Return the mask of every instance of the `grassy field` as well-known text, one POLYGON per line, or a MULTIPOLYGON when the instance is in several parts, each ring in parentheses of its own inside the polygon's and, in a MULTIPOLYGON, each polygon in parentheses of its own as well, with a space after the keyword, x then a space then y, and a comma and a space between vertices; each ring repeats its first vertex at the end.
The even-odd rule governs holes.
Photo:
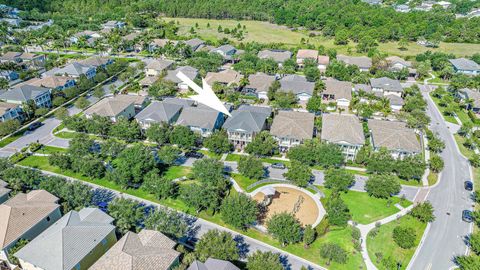
MULTIPOLYGON (((277 25, 266 22, 245 20, 244 21, 230 20, 198 19, 200 18, 171 18, 165 17, 164 20, 169 21, 173 20, 179 23, 179 34, 189 36, 191 27, 198 23, 199 27, 195 30, 197 35, 203 39, 213 41, 225 37, 234 40, 231 36, 217 31, 218 27, 234 29, 238 23, 245 26, 247 31, 242 42, 248 42, 255 41, 261 43, 283 43, 289 47, 293 47, 300 46, 302 39, 316 46, 322 45, 328 48, 334 48, 340 53, 344 53, 355 54, 355 43, 352 42, 346 45, 335 45, 332 40, 321 36, 309 37, 310 31, 293 31, 284 26, 277 25), (208 22, 211 27, 206 27, 208 22)), ((452 43, 440 43, 439 48, 427 48, 412 42, 408 45, 406 50, 400 50, 397 43, 389 42, 391 43, 379 43, 379 50, 392 55, 407 56, 412 56, 427 51, 439 51, 452 53, 458 56, 472 55, 476 52, 480 51, 480 44, 452 43)))
POLYGON ((171 166, 164 174, 163 176, 167 179, 170 180, 172 180, 185 176, 189 177, 187 176, 191 173, 191 169, 190 167, 180 166, 171 166))
POLYGON ((256 182, 257 182, 257 180, 251 179, 240 174, 232 173, 231 176, 243 190, 247 191, 247 187, 252 184, 256 182))
MULTIPOLYGON (((270 158, 259 158, 263 161, 261 162, 273 164, 274 163, 281 163, 288 167, 289 165, 290 167, 290 161, 287 161, 270 158)), ((238 162, 243 155, 237 154, 228 154, 225 160, 227 161, 231 161, 238 162)))
POLYGON ((434 102, 436 103, 437 107, 441 113, 443 117, 445 120, 446 121, 454 124, 458 124, 458 123, 454 117, 450 115, 444 115, 445 107, 439 106, 439 99, 435 97, 431 94, 430 95, 431 97, 434 102))
POLYGON ((427 177, 429 186, 431 186, 437 183, 438 179, 438 174, 431 171, 429 175, 427 177))
POLYGON ((4 147, 9 144, 21 137, 24 134, 16 134, 18 135, 13 135, 5 139, 0 141, 0 147, 4 147))
POLYGON ((217 154, 213 152, 208 150, 202 150, 204 149, 197 151, 201 153, 202 153, 206 156, 210 158, 211 158, 215 159, 220 160, 222 156, 222 154, 217 154))
MULTIPOLYGON (((400 211, 397 207, 393 206, 399 202, 404 207, 411 205, 411 202, 406 200, 401 201, 401 199, 397 197, 392 197, 389 205, 387 200, 383 199, 375 198, 370 196, 365 192, 350 191, 347 193, 342 193, 341 196, 343 200, 350 210, 353 220, 361 224, 368 224, 394 214, 400 211)), ((320 188, 328 198, 331 192, 330 190, 322 187, 318 187, 320 188)))
POLYGON ((391 257, 396 261, 401 261, 403 266, 399 269, 405 269, 409 262, 415 251, 415 248, 419 243, 427 224, 421 222, 414 218, 408 215, 406 215, 397 220, 381 226, 377 235, 373 238, 371 234, 367 237, 367 246, 369 255, 376 266, 380 269, 386 269, 376 261, 377 258, 376 253, 382 253, 384 258, 391 257), (392 239, 393 229, 397 226, 407 226, 413 228, 416 233, 415 247, 409 249, 401 249, 392 239))
MULTIPOLYGON (((302 243, 294 244, 282 247, 277 240, 273 239, 272 237, 257 230, 251 229, 241 232, 243 234, 294 254, 303 258, 321 265, 325 266, 325 260, 321 259, 319 255, 320 246, 325 243, 332 242, 339 244, 348 252, 348 259, 346 264, 332 263, 328 269, 336 270, 345 269, 349 270, 366 269, 360 254, 355 251, 351 239, 351 229, 347 227, 345 228, 332 228, 324 236, 320 237, 311 245, 309 249, 305 249, 302 243)), ((171 199, 159 200, 144 190, 140 189, 124 189, 112 182, 102 179, 92 179, 70 171, 66 171, 54 166, 49 165, 47 157, 35 156, 31 156, 18 163, 21 165, 49 171, 78 179, 141 198, 173 208, 183 212, 188 213, 218 224, 233 230, 239 231, 224 223, 221 218, 221 214, 210 215, 204 211, 199 214, 179 199, 171 199)), ((179 169, 174 169, 170 172, 173 174, 179 169)), ((233 189, 229 192, 236 193, 233 189)))
POLYGON ((44 146, 38 150, 37 153, 41 154, 45 154, 62 153, 67 152, 67 149, 58 147, 48 146, 44 146))

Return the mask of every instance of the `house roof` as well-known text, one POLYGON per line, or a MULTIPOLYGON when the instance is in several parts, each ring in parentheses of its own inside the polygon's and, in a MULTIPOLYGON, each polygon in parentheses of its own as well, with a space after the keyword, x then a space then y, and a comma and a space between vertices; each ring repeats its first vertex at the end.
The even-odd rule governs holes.
POLYGON ((390 105, 397 106, 403 106, 404 104, 404 99, 394 94, 388 94, 384 96, 384 97, 388 99, 390 103, 390 105))
POLYGON ((138 113, 135 117, 138 121, 145 122, 154 122, 158 123, 163 122, 168 122, 184 107, 181 105, 165 102, 161 102, 155 101, 150 104, 143 110, 138 113))
POLYGON ((146 76, 141 80, 139 81, 140 85, 145 86, 150 86, 156 82, 159 78, 159 76, 146 76))
POLYGON ((372 90, 371 86, 367 84, 355 84, 354 87, 355 91, 362 91, 368 93, 370 93, 372 90))
POLYGON ((368 119, 368 125, 372 135, 372 139, 374 147, 385 147, 389 150, 398 150, 403 151, 414 152, 418 153, 421 152, 421 147, 414 130, 408 128, 404 122, 379 120, 373 119, 368 119))
POLYGON ((281 138, 290 138, 302 140, 309 139, 313 138, 314 126, 314 114, 305 112, 289 111, 279 111, 277 115, 274 117, 272 125, 270 129, 270 133, 274 136, 281 138))
POLYGON ((74 80, 74 78, 67 76, 66 76, 47 75, 46 77, 42 78, 35 78, 30 80, 25 83, 26 84, 34 86, 49 88, 54 89, 58 87, 62 87, 70 81, 74 80))
POLYGON ((473 100, 473 104, 475 108, 480 108, 480 92, 469 88, 463 88, 458 91, 467 96, 465 97, 473 100))
POLYGON ((195 127, 203 128, 211 130, 215 128, 216 121, 218 117, 219 112, 206 106, 200 105, 196 107, 185 107, 182 111, 177 121, 177 124, 182 126, 195 127))
POLYGON ((179 41, 167 39, 153 39, 150 45, 154 45, 159 47, 163 47, 169 43, 170 43, 175 46, 178 42, 179 41))
POLYGON ((148 230, 144 229, 140 233, 128 232, 114 245, 96 262, 88 269, 93 270, 168 270, 178 258, 180 253, 172 248, 177 244, 158 231, 148 230))
MULTIPOLYGON (((19 106, 18 104, 9 103, 5 102, 0 102, 0 116, 3 116, 5 113, 11 109, 15 108, 19 106)), ((0 192, 0 196, 2 195, 0 192)))
POLYGON ((42 269, 57 270, 57 269, 68 270, 72 269, 84 258, 104 239, 116 229, 112 224, 113 218, 96 208, 84 208, 78 212, 76 211, 71 211, 65 215, 17 252, 15 256, 42 269))
POLYGON ((12 61, 21 56, 22 52, 15 52, 9 51, 11 52, 7 52, 1 56, 0 55, 0 60, 8 61, 12 61))
POLYGON ((151 61, 144 67, 147 69, 152 69, 158 71, 164 71, 162 70, 167 69, 170 67, 174 64, 174 61, 165 59, 155 59, 151 61))
POLYGON ((396 56, 389 56, 391 57, 387 57, 386 60, 389 64, 391 66, 395 65, 396 64, 400 64, 406 67, 412 67, 412 63, 411 61, 407 61, 400 57, 396 56))
POLYGON ((34 226, 47 217, 47 216, 60 207, 57 203, 59 199, 45 190, 34 190, 26 194, 24 193, 19 193, 2 204, 0 206, 0 249, 4 248, 19 238, 34 226))
POLYGON ((186 39, 185 44, 193 48, 194 49, 199 49, 197 48, 205 43, 203 40, 202 40, 198 38, 192 38, 194 39, 187 40, 186 39))
POLYGON ((364 56, 357 57, 341 55, 337 55, 337 60, 342 62, 348 65, 355 65, 359 67, 360 68, 368 69, 372 67, 372 62, 371 58, 364 56))
POLYGON ((72 76, 80 76, 87 73, 92 67, 93 66, 90 66, 84 65, 78 62, 74 62, 64 67, 57 70, 56 70, 54 74, 62 74, 60 75, 66 74, 72 76))
POLYGON ((236 49, 234 46, 227 44, 226 45, 222 45, 216 48, 212 49, 212 52, 216 52, 220 51, 226 54, 227 53, 233 50, 237 50, 236 49))
POLYGON ((282 63, 292 57, 292 53, 290 51, 282 50, 262 50, 261 52, 260 50, 257 56, 262 59, 266 59, 270 58, 277 62, 278 63, 282 63))
POLYGON ((352 98, 351 91, 352 93, 352 86, 351 82, 344 81, 340 81, 333 79, 329 79, 325 81, 325 90, 321 93, 323 94, 330 95, 334 95, 335 100, 344 99, 351 100, 352 98))
POLYGON ((267 92, 269 88, 275 80, 275 76, 266 75, 268 74, 258 72, 258 73, 250 75, 248 78, 249 83, 244 88, 255 89, 256 93, 261 92, 267 92))
POLYGON ((318 52, 317 50, 305 49, 299 49, 297 53, 297 59, 305 59, 309 58, 312 59, 317 60, 318 56, 318 52))
POLYGON ((50 92, 48 88, 41 87, 29 85, 20 85, 0 95, 0 99, 8 100, 12 100, 24 102, 35 98, 46 93, 46 92, 50 92))
POLYGON ((113 98, 119 101, 129 102, 135 104, 133 105, 139 106, 143 105, 147 99, 147 97, 139 95, 133 95, 123 94, 119 94, 121 95, 117 95, 113 98))
POLYGON ((365 141, 365 138, 362 125, 359 120, 355 115, 341 114, 330 114, 322 114, 322 122, 321 139, 329 142, 336 143, 340 143, 344 142, 355 145, 363 145, 365 141))
POLYGON ((240 269, 231 263, 231 262, 217 259, 209 258, 208 258, 205 263, 195 260, 190 266, 187 270, 240 270, 240 269))
POLYGON ((195 102, 195 101, 191 99, 177 98, 164 98, 162 102, 166 103, 175 104, 181 105, 183 107, 187 107, 192 106, 195 102))
POLYGON ((181 83, 182 81, 177 76, 177 75, 180 71, 184 74, 190 79, 192 80, 196 78, 198 74, 198 69, 195 68, 190 66, 182 66, 178 67, 174 70, 169 70, 167 71, 167 75, 162 80, 169 81, 176 83, 181 83))
POLYGON ((318 57, 318 64, 324 65, 328 65, 330 61, 330 57, 329 56, 325 56, 321 55, 319 56, 318 57))
POLYGON ((139 32, 133 32, 131 33, 130 33, 122 37, 123 40, 128 41, 132 41, 134 40, 142 34, 139 32))
POLYGON ((92 66, 96 67, 105 65, 109 62, 113 60, 112 59, 107 57, 92 56, 92 57, 87 58, 79 61, 80 64, 87 66, 92 66))
POLYGON ((379 88, 385 90, 383 91, 398 92, 403 92, 403 88, 398 80, 394 80, 386 77, 382 77, 380 78, 371 78, 370 81, 372 88, 379 88))
POLYGON ((459 58, 455 59, 449 59, 450 63, 458 70, 465 70, 476 71, 480 70, 480 65, 478 64, 474 61, 469 59, 463 58, 459 58))
POLYGON ((133 100, 118 99, 115 97, 108 97, 110 98, 105 98, 96 103, 87 109, 83 112, 87 115, 97 115, 107 117, 115 117, 131 105, 133 105, 133 100))
POLYGON ((223 126, 224 129, 232 131, 237 130, 243 130, 247 132, 257 132, 261 131, 265 123, 266 119, 270 116, 271 112, 271 107, 262 107, 256 106, 242 105, 236 110, 231 113, 232 117, 228 118, 225 122, 223 126))
POLYGON ((280 81, 280 89, 278 90, 285 92, 292 92, 296 94, 306 93, 313 96, 313 92, 315 85, 316 84, 312 82, 308 82, 304 76, 296 75, 290 75, 283 77, 280 81))
POLYGON ((240 73, 234 70, 231 69, 227 69, 219 72, 208 72, 205 78, 205 79, 210 86, 211 86, 216 82, 223 83, 229 85, 234 83, 238 84, 243 77, 240 73))

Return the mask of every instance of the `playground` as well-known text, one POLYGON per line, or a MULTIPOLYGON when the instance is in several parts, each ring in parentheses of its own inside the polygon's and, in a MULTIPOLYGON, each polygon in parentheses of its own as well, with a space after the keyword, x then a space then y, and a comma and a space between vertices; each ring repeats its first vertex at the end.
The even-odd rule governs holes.
POLYGON ((263 213, 260 217, 259 223, 263 225, 271 216, 277 213, 285 212, 294 214, 299 221, 304 225, 317 225, 325 213, 320 202, 316 202, 314 198, 311 194, 307 194, 308 191, 303 191, 297 188, 285 186, 286 185, 271 185, 260 189, 253 195, 253 199, 257 201, 263 208, 263 213))

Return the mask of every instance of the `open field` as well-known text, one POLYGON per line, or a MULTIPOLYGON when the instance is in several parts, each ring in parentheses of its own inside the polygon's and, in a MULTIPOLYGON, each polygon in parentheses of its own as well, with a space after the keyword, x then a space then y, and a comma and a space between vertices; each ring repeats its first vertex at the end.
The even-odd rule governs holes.
MULTIPOLYGON (((190 32, 191 27, 198 23, 199 27, 195 30, 197 35, 203 39, 212 41, 226 37, 236 42, 240 42, 230 36, 223 33, 219 33, 217 30, 220 25, 224 28, 235 28, 238 23, 245 26, 247 31, 242 42, 248 42, 255 41, 261 43, 283 43, 288 47, 295 47, 301 45, 302 38, 309 43, 318 46, 322 45, 326 48, 335 48, 340 53, 344 53, 355 54, 355 43, 352 42, 346 45, 335 45, 332 39, 319 36, 313 37, 309 37, 309 31, 293 31, 284 26, 272 24, 268 22, 244 20, 240 21, 234 20, 221 20, 193 18, 171 18, 165 17, 164 20, 169 21, 173 20, 179 22, 179 35, 191 35, 190 32), (206 27, 208 22, 211 27, 206 27)), ((470 55, 480 51, 480 44, 452 43, 440 43, 439 48, 427 48, 412 42, 407 46, 407 50, 400 50, 398 44, 389 41, 389 43, 379 43, 379 50, 391 55, 408 56, 412 56, 427 51, 440 51, 452 53, 458 56, 463 56, 470 55)))

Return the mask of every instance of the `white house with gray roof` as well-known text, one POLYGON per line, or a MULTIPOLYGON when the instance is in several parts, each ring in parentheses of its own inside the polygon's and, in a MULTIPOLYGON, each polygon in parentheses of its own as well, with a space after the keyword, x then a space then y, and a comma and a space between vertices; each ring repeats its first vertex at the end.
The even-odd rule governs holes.
POLYGON ((371 78, 370 81, 371 86, 374 93, 381 93, 384 95, 382 96, 391 95, 395 95, 399 97, 401 97, 403 93, 404 90, 402 86, 398 80, 391 79, 387 77, 383 77, 379 78, 371 78))
POLYGON ((257 56, 261 59, 273 59, 281 67, 284 62, 292 57, 292 53, 290 51, 284 50, 270 50, 266 49, 268 50, 262 50, 258 52, 257 56))
POLYGON ((237 149, 243 149, 247 144, 251 142, 256 135, 263 130, 267 129, 267 120, 270 116, 272 112, 270 107, 251 106, 247 105, 242 105, 236 110, 231 113, 232 117, 229 117, 224 123, 223 127, 227 132, 229 139, 237 149))
POLYGON ((277 115, 274 117, 272 125, 270 129, 270 134, 277 140, 279 145, 280 151, 288 151, 291 147, 296 146, 302 143, 308 139, 312 139, 314 135, 314 114, 305 112, 291 111, 279 111, 277 115))
POLYGON ((176 243, 158 231, 144 229, 137 234, 133 232, 129 231, 114 245, 93 265, 88 269, 93 270, 170 270, 179 265, 180 252, 175 250, 176 243))
POLYGON ((264 73, 256 72, 258 73, 249 75, 248 80, 249 83, 245 86, 243 88, 243 92, 248 95, 253 95, 260 99, 262 99, 267 100, 268 98, 267 94, 270 87, 273 83, 275 80, 275 76, 268 75, 264 73))
POLYGON ((50 89, 42 87, 35 86, 29 85, 21 85, 7 91, 0 95, 0 99, 8 103, 12 103, 21 105, 26 102, 30 100, 34 101, 37 107, 42 108, 48 108, 52 106, 51 100, 50 89))
POLYGON ((174 70, 168 70, 166 75, 163 79, 164 81, 168 81, 172 82, 176 84, 178 89, 183 90, 188 90, 188 85, 178 78, 177 75, 180 71, 181 72, 187 76, 187 77, 193 81, 197 76, 198 74, 198 69, 195 68, 190 66, 182 66, 178 67, 174 70))
POLYGON ((449 59, 449 61, 452 65, 455 71, 459 73, 462 73, 467 75, 471 75, 475 76, 480 74, 480 65, 475 62, 475 61, 469 59, 463 58, 460 58, 456 59, 449 59))
POLYGON ((182 110, 176 124, 188 127, 194 132, 199 133, 202 137, 206 137, 210 136, 213 132, 221 127, 224 121, 224 117, 222 113, 203 105, 197 105, 199 106, 186 107, 182 110))
POLYGON ((89 65, 85 65, 78 62, 74 62, 70 64, 69 64, 62 68, 58 69, 54 69, 50 71, 48 71, 43 75, 41 76, 54 75, 67 76, 75 78, 78 78, 83 75, 88 79, 92 79, 96 74, 96 68, 93 66, 89 65))
POLYGON ((335 102, 337 107, 348 108, 352 99, 352 86, 351 82, 344 81, 340 81, 333 79, 327 79, 325 82, 325 88, 321 94, 322 98, 322 102, 325 103, 335 102))
POLYGON ((312 97, 315 86, 315 83, 307 81, 306 77, 298 75, 289 75, 284 77, 280 81, 280 87, 277 91, 284 92, 292 92, 296 96, 299 101, 306 102, 312 97))
POLYGON ((194 261, 187 270, 239 270, 241 269, 237 267, 231 263, 232 262, 217 259, 209 258, 208 258, 205 263, 203 263, 197 260, 194 261))
POLYGON ((335 144, 340 146, 344 155, 346 160, 354 160, 358 152, 365 143, 365 138, 362 125, 359 120, 355 115, 343 114, 322 114, 322 122, 321 139, 326 142, 335 144))
POLYGON ((178 118, 183 107, 182 105, 171 103, 160 101, 162 102, 156 101, 151 102, 146 108, 139 112, 135 117, 135 119, 140 125, 144 129, 148 129, 152 124, 157 123, 163 123, 172 124, 176 122, 178 118))
POLYGON ((413 129, 408 128, 404 122, 369 119, 368 124, 371 136, 370 135, 371 143, 375 150, 379 150, 381 148, 385 148, 391 152, 393 158, 398 159, 403 159, 404 157, 418 154, 422 152, 422 150, 419 138, 413 129))
POLYGON ((174 61, 165 59, 155 59, 151 61, 145 66, 145 70, 146 76, 159 76, 165 70, 170 68, 174 63, 174 61))
POLYGON ((243 53, 243 51, 237 50, 234 46, 227 44, 228 45, 223 45, 219 47, 211 49, 210 52, 220 54, 225 60, 230 61, 235 61, 238 55, 242 53, 243 53))
POLYGON ((198 38, 192 38, 194 39, 186 40, 185 43, 186 45, 191 47, 194 52, 203 47, 205 43, 204 41, 198 38))
POLYGON ((86 270, 96 261, 112 246, 116 243, 115 226, 112 225, 114 219, 97 208, 84 208, 78 212, 76 211, 71 211, 65 215, 42 233, 13 255, 19 260, 22 269, 27 270, 86 270))
POLYGON ((343 62, 344 64, 349 65, 353 65, 357 66, 360 70, 360 71, 367 72, 372 66, 372 59, 368 57, 364 56, 360 56, 358 57, 342 55, 337 55, 337 61, 343 62))

